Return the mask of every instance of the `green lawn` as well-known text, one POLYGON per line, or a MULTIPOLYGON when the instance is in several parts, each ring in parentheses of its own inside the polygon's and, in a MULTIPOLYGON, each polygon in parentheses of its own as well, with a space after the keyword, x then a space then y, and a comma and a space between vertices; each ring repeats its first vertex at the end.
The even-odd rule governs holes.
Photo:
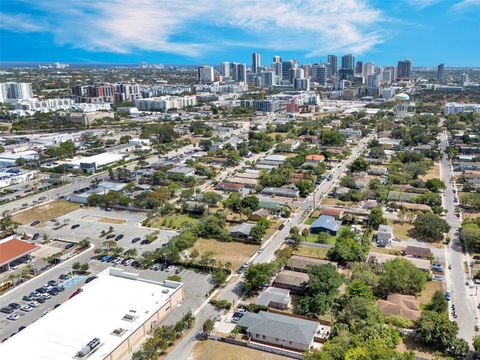
POLYGON ((315 218, 310 217, 308 218, 304 221, 304 224, 309 225, 310 225, 317 219, 315 218))
POLYGON ((311 257, 322 259, 327 259, 327 255, 328 249, 324 248, 317 247, 303 246, 301 245, 297 250, 293 252, 296 255, 311 257))
MULTIPOLYGON (((307 237, 306 241, 316 243, 318 238, 318 234, 311 234, 307 237)), ((336 241, 336 236, 333 236, 329 235, 327 241, 324 243, 334 245, 336 241)), ((340 231, 345 228, 350 230, 350 226, 345 225, 341 227, 340 231)))
POLYGON ((156 219, 151 222, 151 227, 161 228, 180 229, 182 228, 182 224, 187 223, 191 225, 196 225, 199 221, 199 219, 186 214, 173 214, 171 215, 167 215, 156 219))

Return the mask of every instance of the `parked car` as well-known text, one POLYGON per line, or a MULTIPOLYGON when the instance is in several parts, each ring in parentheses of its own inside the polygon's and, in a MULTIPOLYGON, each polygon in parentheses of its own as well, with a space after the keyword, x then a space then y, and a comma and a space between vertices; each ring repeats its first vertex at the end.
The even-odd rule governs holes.
POLYGON ((286 225, 282 223, 281 225, 280 223, 280 227, 279 225, 278 230, 283 230, 285 226, 286 225))
POLYGON ((39 306, 41 304, 38 301, 34 300, 30 302, 27 305, 33 308, 35 308, 39 306))
POLYGON ((175 266, 171 265, 169 266, 164 270, 167 272, 169 272, 173 270, 175 268, 173 267, 175 266))
POLYGON ((81 226, 79 225, 81 224, 75 224, 71 226, 71 229, 75 229, 81 226))
POLYGON ((135 243, 141 240, 141 238, 140 237, 137 237, 133 238, 131 242, 134 243, 135 243))
POLYGON ((29 312, 33 310, 33 308, 28 305, 25 305, 21 307, 21 310, 25 312, 29 312))
POLYGON ((15 313, 10 314, 7 318, 9 320, 15 321, 19 319, 19 315, 15 313))
POLYGON ((66 274, 61 274, 59 277, 60 280, 68 280, 69 278, 70 277, 66 274))
POLYGON ((29 225, 31 226, 35 226, 41 223, 39 222, 41 221, 36 220, 34 221, 29 225))
POLYGON ((82 292, 83 290, 84 289, 80 288, 78 289, 72 293, 69 297, 69 299, 70 299, 82 292))
POLYGON ((123 234, 119 234, 119 235, 115 237, 115 241, 117 241, 121 240, 124 236, 123 234))
POLYGON ((11 314, 14 310, 13 308, 9 306, 4 306, 6 307, 2 307, 0 310, 3 313, 7 314, 11 314))
POLYGON ((106 236, 106 239, 111 239, 115 237, 117 235, 113 234, 110 234, 106 236))
POLYGON ((451 299, 451 294, 448 290, 445 294, 445 299, 448 301, 452 300, 451 299))
POLYGON ((10 303, 8 306, 16 310, 19 309, 20 309, 21 305, 17 303, 10 303))
POLYGON ((180 274, 183 270, 183 268, 178 268, 175 270, 175 274, 180 274))
POLYGON ((67 243, 69 244, 65 245, 65 249, 69 249, 75 246, 73 243, 67 243))
POLYGON ((35 233, 32 237, 31 240, 34 241, 38 240, 38 239, 40 235, 39 233, 35 233))
POLYGON ((85 283, 88 283, 98 278, 97 276, 92 276, 88 277, 85 281, 85 283))
POLYGON ((34 297, 30 295, 26 295, 24 296, 23 296, 22 300, 30 302, 29 301, 35 300, 34 299, 34 297))

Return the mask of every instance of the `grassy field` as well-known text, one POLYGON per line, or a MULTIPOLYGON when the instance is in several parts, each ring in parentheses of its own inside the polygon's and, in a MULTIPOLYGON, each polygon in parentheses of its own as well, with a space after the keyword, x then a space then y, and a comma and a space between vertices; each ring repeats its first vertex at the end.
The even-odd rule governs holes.
POLYGON ((274 360, 289 359, 286 357, 244 347, 211 340, 198 342, 194 347, 190 358, 194 360, 253 360, 274 360))
POLYGON ((393 231, 394 237, 396 237, 402 240, 407 240, 411 237, 407 234, 414 226, 408 222, 404 222, 404 224, 401 224, 401 222, 396 220, 388 220, 388 224, 392 226, 393 227, 393 231))
POLYGON ((307 246, 299 246, 299 249, 295 251, 294 252, 295 255, 298 255, 312 257, 322 259, 327 259, 327 255, 328 249, 324 248, 307 246))
POLYGON ((162 228, 162 227, 174 229, 182 229, 182 224, 187 223, 191 225, 196 225, 200 220, 196 218, 185 214, 173 214, 171 215, 163 216, 151 221, 151 227, 158 228, 162 228))
POLYGON ((241 242, 222 242, 212 239, 198 239, 193 248, 198 250, 200 254, 202 254, 208 251, 214 251, 216 259, 222 262, 228 262, 232 263, 232 269, 236 270, 241 265, 247 261, 251 257, 258 247, 257 245, 240 243, 241 242))
POLYGON ((337 198, 325 197, 322 201, 322 203, 321 203, 323 206, 328 205, 334 205, 345 206, 349 206, 353 204, 352 202, 345 202, 338 199, 337 198))
POLYGON ((428 281, 426 285, 424 290, 422 291, 418 297, 417 297, 420 303, 424 305, 429 303, 433 295, 437 290, 439 291, 443 291, 443 285, 441 282, 433 281, 428 281))
POLYGON ((435 163, 424 176, 421 177, 421 180, 425 181, 434 178, 440 178, 440 167, 438 163, 435 163))
POLYGON ((13 220, 21 224, 29 224, 35 220, 38 220, 42 222, 47 222, 54 218, 64 215, 80 208, 80 205, 71 202, 60 200, 55 200, 31 209, 26 210, 19 213, 13 216, 13 220))
POLYGON ((309 217, 304 221, 304 224, 309 225, 311 225, 316 219, 317 218, 309 217))

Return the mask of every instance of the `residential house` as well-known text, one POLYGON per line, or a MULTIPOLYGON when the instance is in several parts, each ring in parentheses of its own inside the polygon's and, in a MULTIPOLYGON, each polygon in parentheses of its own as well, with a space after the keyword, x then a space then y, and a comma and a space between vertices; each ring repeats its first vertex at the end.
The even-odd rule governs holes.
POLYGON ((183 166, 178 166, 171 169, 167 170, 167 173, 173 175, 183 175, 186 177, 194 176, 195 174, 195 168, 191 167, 183 166))
POLYGON ((357 130, 350 128, 346 128, 344 129, 339 129, 338 132, 343 135, 350 137, 360 137, 362 136, 362 132, 361 130, 357 130))
POLYGON ((267 209, 263 208, 259 208, 259 209, 255 211, 249 216, 249 220, 256 221, 258 221, 262 219, 268 219, 270 215, 270 213, 267 209))
POLYGON ((466 182, 467 182, 474 185, 475 188, 479 188, 480 186, 480 171, 464 171, 463 176, 466 182))
POLYGON ((230 235, 236 239, 241 240, 250 240, 250 235, 251 231, 255 225, 256 224, 248 223, 244 223, 234 226, 232 226, 229 231, 230 235))
POLYGON ((291 300, 290 292, 288 289, 284 289, 273 287, 269 287, 259 295, 256 300, 254 304, 266 306, 282 310, 285 310, 289 308, 291 300))
POLYGON ((381 299, 377 300, 376 305, 385 317, 394 316, 401 316, 409 320, 414 321, 418 320, 420 318, 421 314, 419 303, 415 296, 398 294, 389 294, 386 300, 381 299))
POLYGON ((421 247, 413 246, 407 246, 404 252, 405 256, 420 259, 430 259, 433 255, 430 249, 430 248, 421 247))
POLYGON ((267 187, 263 189, 261 193, 265 195, 271 195, 285 197, 294 198, 298 198, 300 194, 298 190, 289 188, 267 187))
POLYGON ((326 232, 331 235, 335 236, 341 228, 342 222, 336 219, 332 216, 326 215, 321 215, 310 225, 310 233, 317 234, 321 232, 326 232))
POLYGON ((352 176, 355 182, 355 188, 360 189, 364 188, 368 183, 369 181, 367 172, 360 172, 356 173, 353 173, 352 176))
POLYGON ((294 271, 286 270, 281 270, 277 275, 272 285, 278 288, 287 289, 294 293, 300 294, 304 292, 304 288, 303 285, 308 282, 309 278, 308 274, 294 271))
POLYGON ((368 170, 367 171, 368 174, 371 175, 381 176, 389 174, 388 173, 388 171, 386 167, 380 166, 370 166, 368 170))
POLYGON ((246 178, 242 177, 238 177, 234 176, 236 177, 229 177, 225 179, 225 182, 236 184, 239 184, 249 188, 254 188, 257 184, 258 186, 259 181, 258 179, 246 178))
POLYGON ((257 160, 257 164, 263 165, 267 165, 277 167, 283 164, 287 159, 287 157, 282 155, 274 154, 273 155, 269 155, 258 161, 257 160))
POLYGON ((302 319, 295 317, 277 314, 269 312, 260 311, 259 313, 255 313, 247 312, 241 317, 237 324, 240 328, 245 328, 249 341, 267 344, 277 347, 281 347, 302 352, 307 351, 313 347, 316 338, 320 331, 321 326, 318 322, 302 319))
POLYGON ((244 185, 240 184, 231 183, 222 181, 216 185, 216 189, 228 192, 242 192, 243 188, 244 190, 244 185))
POLYGON ((330 207, 327 207, 320 209, 320 215, 325 215, 335 217, 336 219, 340 219, 342 218, 344 214, 344 210, 342 209, 330 207))
POLYGON ((410 210, 428 212, 432 211, 431 207, 428 205, 422 204, 410 203, 398 201, 397 202, 393 202, 400 208, 404 208, 408 210, 410 210))
POLYGON ((325 160, 325 159, 324 155, 320 154, 308 154, 305 159, 308 161, 312 162, 319 163, 325 160))
POLYGON ((292 255, 289 259, 285 267, 285 269, 294 271, 299 272, 308 273, 308 267, 324 265, 328 264, 333 265, 336 269, 337 263, 326 260, 308 257, 296 255, 292 255))

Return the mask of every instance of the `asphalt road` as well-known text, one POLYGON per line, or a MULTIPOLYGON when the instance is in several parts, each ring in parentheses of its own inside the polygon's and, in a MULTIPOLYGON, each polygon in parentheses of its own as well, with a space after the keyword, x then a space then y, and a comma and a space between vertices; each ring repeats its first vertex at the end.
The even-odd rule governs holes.
MULTIPOLYGON (((297 212, 290 218, 283 229, 276 232, 271 239, 262 246, 263 252, 254 254, 248 262, 257 263, 271 262, 275 257, 274 253, 281 247, 289 235, 290 227, 299 225, 304 217, 305 212, 308 212, 313 206, 313 197, 316 196, 316 204, 319 204, 319 200, 325 196, 345 172, 346 168, 361 154, 374 135, 370 135, 362 140, 353 150, 351 155, 338 166, 332 173, 332 178, 329 180, 324 180, 317 188, 314 194, 312 194, 304 201, 297 204, 299 208, 297 212)), ((185 360, 189 358, 193 348, 197 342, 197 337, 202 331, 202 326, 204 321, 209 318, 213 318, 223 313, 209 304, 204 304, 204 306, 196 310, 195 314, 196 318, 196 324, 189 334, 184 338, 180 342, 167 356, 166 360, 185 360)), ((240 302, 243 295, 243 276, 234 274, 227 285, 221 289, 216 297, 220 299, 225 299, 236 305, 240 302)))
POLYGON ((465 262, 469 263, 469 257, 463 253, 458 237, 457 233, 462 221, 455 214, 455 206, 453 188, 450 182, 452 175, 450 162, 444 152, 446 145, 446 134, 442 132, 440 146, 443 156, 441 162, 441 176, 446 185, 443 199, 445 207, 448 211, 445 219, 451 227, 450 234, 451 241, 449 245, 445 246, 446 274, 447 288, 450 292, 452 297, 451 304, 455 304, 457 318, 453 318, 451 308, 449 310, 450 319, 456 321, 459 327, 459 336, 471 344, 473 336, 480 334, 474 330, 475 325, 480 325, 478 321, 479 312, 476 306, 479 302, 475 295, 477 290, 471 280, 469 283, 470 286, 466 286, 467 276, 464 270, 464 266, 465 262), (451 269, 447 269, 450 265, 451 269))

